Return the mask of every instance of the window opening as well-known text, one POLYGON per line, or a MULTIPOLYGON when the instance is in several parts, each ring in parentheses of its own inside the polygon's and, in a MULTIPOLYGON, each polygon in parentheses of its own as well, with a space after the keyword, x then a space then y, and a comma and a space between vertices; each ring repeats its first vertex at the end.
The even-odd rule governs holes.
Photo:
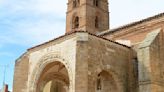
POLYGON ((99 22, 98 24, 99 21, 97 15, 95 18, 95 28, 98 28, 99 26, 99 22))
POLYGON ((101 76, 102 75, 98 74, 97 83, 97 90, 101 90, 102 87, 101 82, 101 76))
POLYGON ((74 8, 80 5, 80 0, 73 0, 73 8, 74 8))
POLYGON ((95 0, 93 1, 94 5, 95 6, 99 6, 99 0, 95 0))
POLYGON ((79 17, 75 17, 73 25, 73 28, 78 28, 79 26, 79 17))

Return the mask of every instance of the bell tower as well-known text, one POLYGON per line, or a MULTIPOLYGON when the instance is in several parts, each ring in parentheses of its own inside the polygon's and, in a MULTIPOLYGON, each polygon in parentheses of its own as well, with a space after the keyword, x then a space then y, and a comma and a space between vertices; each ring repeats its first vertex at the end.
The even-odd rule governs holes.
POLYGON ((109 29, 109 15, 108 4, 108 0, 68 0, 67 8, 66 21, 66 33, 76 30, 78 31, 79 30, 87 31, 94 34, 102 32, 109 29))

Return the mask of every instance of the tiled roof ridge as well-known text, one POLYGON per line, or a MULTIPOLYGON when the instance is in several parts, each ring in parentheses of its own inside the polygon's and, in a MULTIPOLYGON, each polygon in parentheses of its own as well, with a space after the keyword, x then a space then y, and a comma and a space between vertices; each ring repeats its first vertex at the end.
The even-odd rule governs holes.
POLYGON ((64 37, 68 35, 70 35, 74 33, 81 33, 79 32, 87 33, 93 36, 95 36, 102 39, 106 40, 119 45, 129 48, 132 48, 128 46, 117 42, 111 40, 103 37, 104 36, 99 36, 95 34, 91 33, 87 31, 79 30, 75 30, 70 32, 69 32, 63 35, 48 41, 38 45, 32 47, 28 49, 28 51, 35 48, 40 47, 38 46, 44 45, 53 41, 64 37))
POLYGON ((124 25, 110 30, 111 31, 107 31, 99 34, 101 35, 101 36, 109 34, 114 33, 123 29, 129 28, 130 27, 135 26, 142 23, 150 21, 154 19, 156 19, 164 16, 164 12, 162 13, 160 13, 156 15, 150 17, 137 21, 124 25))

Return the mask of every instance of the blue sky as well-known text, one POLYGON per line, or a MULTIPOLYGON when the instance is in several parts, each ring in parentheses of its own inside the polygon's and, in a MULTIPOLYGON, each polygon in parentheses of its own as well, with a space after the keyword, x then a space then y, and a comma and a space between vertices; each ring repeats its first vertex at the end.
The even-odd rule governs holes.
MULTIPOLYGON (((9 85, 10 89, 12 88, 14 65, 15 60, 30 47, 36 45, 54 38, 60 35, 64 34, 65 28, 65 20, 66 4, 67 0, 0 0, 0 88, 2 87, 3 73, 4 68, 1 66, 6 65, 8 65, 6 76, 6 81, 9 85)), ((164 0, 110 0, 110 20, 111 28, 114 28, 121 25, 126 24, 130 22, 142 19, 159 13, 164 12, 164 0)))

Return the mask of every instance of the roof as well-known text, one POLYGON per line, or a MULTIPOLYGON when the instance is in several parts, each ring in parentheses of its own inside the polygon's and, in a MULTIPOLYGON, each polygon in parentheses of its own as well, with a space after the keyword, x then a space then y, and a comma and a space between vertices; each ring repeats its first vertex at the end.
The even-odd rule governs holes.
POLYGON ((31 50, 43 45, 47 44, 56 40, 64 37, 75 33, 87 33, 93 36, 103 39, 107 41, 110 41, 111 42, 119 45, 125 47, 129 49, 130 49, 132 48, 128 46, 117 42, 111 40, 103 37, 101 36, 96 35, 88 32, 89 31, 82 31, 74 30, 76 31, 72 31, 63 35, 48 41, 43 43, 39 45, 37 45, 26 50, 28 51, 26 52, 17 59, 16 62, 18 62, 18 60, 27 54, 29 50, 31 50))
POLYGON ((139 21, 134 22, 121 26, 117 28, 112 29, 101 33, 98 35, 104 36, 105 35, 114 33, 122 30, 123 29, 129 28, 137 25, 143 23, 156 19, 163 17, 164 17, 164 12, 147 18, 145 19, 143 19, 139 21))
POLYGON ((123 46, 127 48, 132 48, 126 45, 122 44, 121 44, 117 42, 110 40, 101 36, 96 35, 88 32, 89 31, 80 31, 82 30, 78 31, 80 30, 74 30, 76 31, 72 31, 63 35, 48 41, 39 45, 37 45, 28 49, 29 50, 31 50, 38 47, 46 44, 52 42, 56 40, 64 37, 75 33, 87 33, 93 36, 95 36, 102 39, 106 40, 119 45, 123 46))

